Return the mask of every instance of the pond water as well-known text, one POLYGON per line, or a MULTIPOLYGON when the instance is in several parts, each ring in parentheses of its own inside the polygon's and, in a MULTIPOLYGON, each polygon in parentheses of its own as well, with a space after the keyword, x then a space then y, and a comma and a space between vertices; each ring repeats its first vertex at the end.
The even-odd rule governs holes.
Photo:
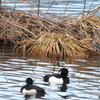
MULTIPOLYGON (((36 98, 30 98, 29 100, 76 100, 85 100, 83 99, 90 100, 100 100, 98 95, 100 94, 100 56, 86 59, 70 59, 68 58, 63 61, 51 61, 47 59, 33 58, 26 56, 27 57, 22 57, 22 56, 19 52, 18 54, 12 53, 11 48, 11 47, 4 48, 3 46, 0 46, 0 100, 26 100, 24 96, 20 93, 20 89, 25 83, 25 81, 27 77, 30 77, 34 79, 34 84, 41 87, 45 89, 46 94, 42 97, 36 98), (47 74, 58 73, 58 70, 63 67, 68 68, 69 72, 69 74, 68 76, 70 80, 70 82, 67 86, 66 84, 66 90, 62 92, 60 86, 49 86, 47 82, 46 84, 43 80, 43 77, 47 74)), ((68 10, 64 13, 69 14, 71 14, 81 12, 83 9, 83 1, 85 0, 77 0, 76 2, 72 3, 72 2, 76 0, 71 0, 71 2, 68 2, 68 6, 66 2, 66 1, 60 2, 62 1, 59 1, 55 2, 49 10, 48 9, 52 3, 54 1, 50 0, 42 0, 41 5, 41 10, 48 13, 56 14, 57 16, 62 14, 63 13, 65 8, 68 10), (67 5, 67 9, 66 6, 66 4, 67 5)), ((16 7, 20 10, 30 10, 30 8, 27 8, 21 1, 17 0, 16 7)), ((99 5, 100 5, 100 0, 93 0, 94 1, 93 4, 94 6, 90 9, 92 10, 99 5)), ((9 7, 14 7, 15 5, 15 3, 4 3, 1 5, 9 7)), ((91 3, 92 0, 88 0, 87 1, 86 10, 89 10, 91 3)), ((32 2, 37 5, 37 0, 29 0, 32 2)), ((8 2, 11 0, 3 0, 8 2)))
MULTIPOLYGON (((31 13, 38 12, 39 9, 39 15, 40 15, 44 17, 49 17, 47 16, 51 17, 66 16, 70 15, 70 17, 75 16, 79 16, 80 14, 81 13, 85 11, 86 13, 86 10, 88 14, 89 12, 94 10, 95 9, 100 6, 100 0, 86 0, 86 4, 85 2, 84 4, 85 0, 40 0, 40 2, 40 4, 38 2, 39 0, 14 0, 16 1, 12 0, 14 1, 8 0, 2 0, 2 2, 1 6, 14 9, 19 10, 31 11, 31 13), (38 10, 38 5, 41 5, 39 7, 39 8, 38 10), (84 5, 85 3, 85 7, 84 5)), ((98 16, 100 15, 100 11, 97 12, 99 13, 95 14, 98 16)))
POLYGON ((20 53, 16 54, 12 53, 11 49, 10 47, 6 48, 4 47, 0 47, 0 100, 85 100, 83 99, 90 100, 100 100, 98 94, 99 96, 100 90, 100 56, 86 59, 71 59, 67 58, 66 60, 62 61, 51 61, 47 59, 33 58, 26 56, 27 57, 22 57, 20 53), (69 74, 68 76, 70 80, 70 83, 66 85, 66 89, 63 91, 62 92, 60 86, 49 86, 49 84, 44 82, 43 79, 43 77, 47 74, 58 73, 58 70, 63 67, 64 67, 68 69, 69 70, 69 74), (34 81, 34 84, 41 87, 45 89, 46 94, 42 97, 36 98, 25 99, 24 95, 20 93, 20 89, 25 83, 25 81, 27 77, 31 77, 34 81))

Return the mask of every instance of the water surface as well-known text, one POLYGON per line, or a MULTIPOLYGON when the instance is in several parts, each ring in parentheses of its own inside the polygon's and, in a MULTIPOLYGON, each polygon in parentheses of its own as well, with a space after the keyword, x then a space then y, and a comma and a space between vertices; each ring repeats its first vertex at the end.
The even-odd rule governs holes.
MULTIPOLYGON (((90 100, 99 100, 99 98, 98 96, 100 92, 100 56, 96 57, 92 57, 87 59, 70 59, 68 58, 63 61, 51 61, 47 59, 33 58, 26 56, 27 57, 23 57, 20 53, 16 54, 12 53, 11 48, 12 47, 6 48, 4 46, 0 46, 0 100, 25 100, 24 95, 23 96, 20 92, 20 88, 25 84, 25 81, 27 77, 30 77, 34 79, 34 84, 41 87, 45 89, 46 93, 43 97, 28 99, 31 100, 78 100, 85 100, 83 99, 90 100), (68 78, 69 77, 70 78, 70 82, 69 84, 65 86, 65 90, 63 91, 61 90, 61 86, 49 86, 49 84, 44 82, 43 79, 43 77, 47 74, 58 73, 58 70, 63 67, 68 68, 69 72, 68 78)), ((65 11, 65 15, 70 14, 77 13, 81 13, 79 12, 83 11, 83 1, 81 0, 77 0, 79 1, 72 3, 73 2, 68 2, 62 1, 64 2, 59 1, 55 2, 49 10, 48 11, 48 7, 52 4, 52 0, 42 0, 41 5, 41 9, 45 14, 45 12, 54 14, 58 16, 62 16, 65 9, 65 7, 67 10, 65 11), (66 8, 66 4, 68 3, 67 8, 66 8), (45 5, 46 7, 43 6, 45 5)), ((87 0, 87 4, 85 10, 89 11, 87 10, 92 10, 100 4, 100 0, 94 0, 92 8, 90 9, 91 1, 92 0, 87 0)), ((31 9, 27 7, 22 2, 18 1, 17 1, 16 5, 16 9, 28 11, 31 9)), ((14 7, 15 5, 15 3, 5 3, 2 5, 9 7, 14 7)), ((37 0, 29 0, 32 2, 37 5, 37 0)), ((7 0, 5 1, 9 1, 11 0, 7 0)))
MULTIPOLYGON (((45 17, 49 17, 47 16, 52 17, 65 16, 72 15, 69 17, 75 16, 79 16, 80 14, 80 13, 84 12, 88 12, 85 14, 87 14, 91 11, 92 11, 98 7, 100 6, 100 0, 86 0, 86 4, 85 2, 84 4, 85 0, 40 0, 40 5, 38 2, 39 0, 24 0, 23 2, 20 0, 15 1, 7 0, 2 0, 2 6, 5 7, 11 8, 15 10, 19 10, 30 11, 35 14, 34 12, 36 12, 37 13, 39 9, 39 15, 45 17), (39 8, 38 10, 38 6, 39 4, 39 8)), ((98 13, 96 15, 100 16, 100 11, 98 11, 98 13)))
POLYGON ((90 100, 99 100, 99 98, 98 96, 100 92, 100 56, 87 59, 68 59, 68 58, 64 61, 52 61, 44 59, 27 57, 23 57, 19 54, 15 54, 10 51, 11 50, 10 48, 6 48, 6 49, 1 48, 0 51, 0 100, 26 100, 22 94, 20 93, 20 89, 25 83, 26 78, 29 77, 33 78, 34 82, 34 84, 43 88, 44 88, 46 93, 45 96, 37 98, 32 98, 27 100, 85 100, 83 99, 90 100), (70 78, 70 82, 69 84, 65 86, 65 90, 63 91, 61 90, 60 86, 49 86, 49 84, 44 82, 43 79, 43 77, 47 74, 58 73, 58 70, 63 67, 68 68, 69 72, 69 73, 68 77, 70 78))

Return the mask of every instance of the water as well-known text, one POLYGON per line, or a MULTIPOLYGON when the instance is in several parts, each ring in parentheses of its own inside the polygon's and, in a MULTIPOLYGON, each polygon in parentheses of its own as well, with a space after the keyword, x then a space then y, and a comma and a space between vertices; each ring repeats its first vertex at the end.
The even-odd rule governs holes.
POLYGON ((99 98, 98 96, 100 92, 100 56, 86 59, 68 59, 68 58, 64 61, 52 61, 44 59, 26 57, 22 57, 20 53, 18 54, 16 54, 12 53, 11 48, 4 48, 4 49, 0 47, 1 48, 0 51, 0 100, 26 100, 24 97, 24 95, 20 93, 20 89, 25 83, 26 78, 29 77, 33 78, 34 82, 34 84, 43 88, 44 88, 46 93, 45 96, 38 98, 32 98, 27 100, 85 100, 83 99, 90 100, 99 100, 99 98), (70 82, 67 86, 66 84, 66 89, 63 93, 60 89, 60 86, 49 86, 47 82, 46 84, 43 80, 43 76, 44 76, 47 74, 58 73, 58 70, 63 67, 68 68, 69 72, 69 73, 68 77, 70 78, 70 82))
MULTIPOLYGON (((99 96, 100 90, 100 56, 86 59, 70 59, 68 58, 64 61, 59 61, 59 62, 46 59, 35 58, 27 57, 22 57, 21 53, 17 54, 12 53, 11 48, 12 47, 6 48, 1 48, 3 46, 0 46, 0 96, 0 100, 25 100, 24 95, 23 96, 20 92, 20 88, 25 84, 26 77, 30 77, 34 79, 34 84, 41 87, 45 89, 46 93, 45 96, 38 98, 32 98, 28 100, 85 100, 83 99, 90 100, 100 100, 98 94, 99 96), (66 84, 66 88, 65 92, 63 92, 60 90, 60 86, 49 86, 47 82, 46 84, 43 80, 43 76, 44 76, 47 74, 58 73, 58 70, 63 67, 64 67, 68 68, 69 72, 68 78, 69 77, 70 78, 70 82, 67 86, 66 84)), ((50 13, 54 14, 58 16, 63 14, 64 10, 66 7, 66 3, 64 0, 63 2, 59 1, 55 2, 49 10, 48 9, 52 2, 52 0, 43 0, 43 2, 41 2, 43 5, 40 10, 41 10, 45 13, 50 13), (46 7, 43 6, 45 5, 46 7)), ((83 1, 85 1, 79 0, 73 3, 72 2, 74 1, 68 2, 67 8, 68 7, 67 11, 65 13, 66 16, 68 14, 79 13, 83 11, 83 1), (70 7, 71 4, 71 9, 70 7)), ((16 9, 29 11, 31 9, 27 7, 23 3, 17 0, 16 7, 16 9)), ((94 0, 93 5, 94 6, 90 9, 92 10, 99 5, 100 5, 100 0, 94 0)), ((6 6, 12 8, 15 6, 15 3, 3 3, 3 6, 6 6)), ((91 0, 87 0, 86 10, 88 11, 88 8, 89 10, 91 4, 91 0)), ((32 2, 37 5, 37 0, 29 0, 32 2)), ((4 0, 7 1, 11 1, 9 0, 4 0)))
MULTIPOLYGON (((86 9, 83 11, 87 11, 87 13, 88 13, 93 10, 100 6, 100 0, 86 0, 85 8, 84 5, 84 0, 40 0, 40 6, 38 10, 38 0, 29 0, 23 1, 23 2, 19 0, 15 1, 7 0, 2 0, 2 6, 5 7, 11 8, 13 9, 20 10, 31 11, 33 14, 35 10, 36 14, 38 11, 39 10, 40 15, 44 17, 49 17, 47 16, 51 17, 66 16, 71 15, 71 17, 74 16, 79 16, 80 14, 81 13, 82 13, 84 8, 86 9)), ((97 12, 99 13, 95 14, 98 16, 100 15, 100 11, 97 12)))

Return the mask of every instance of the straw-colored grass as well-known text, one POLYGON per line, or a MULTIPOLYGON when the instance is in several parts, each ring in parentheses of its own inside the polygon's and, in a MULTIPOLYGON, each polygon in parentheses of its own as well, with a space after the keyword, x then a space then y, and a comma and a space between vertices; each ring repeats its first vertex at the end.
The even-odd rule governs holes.
POLYGON ((98 38, 100 39, 100 37, 98 37, 98 33, 100 30, 100 17, 99 17, 92 15, 89 15, 85 16, 79 19, 78 23, 80 26, 80 30, 83 35, 84 33, 84 37, 98 38))
POLYGON ((14 49, 18 47, 17 51, 18 50, 22 50, 24 56, 27 53, 32 56, 37 55, 45 55, 45 57, 56 58, 62 58, 60 59, 67 57, 88 57, 91 55, 95 55, 100 54, 100 53, 96 51, 93 49, 94 45, 100 45, 95 43, 100 43, 100 38, 99 34, 100 30, 100 17, 97 17, 91 14, 92 15, 87 15, 83 17, 83 16, 80 18, 68 20, 64 20, 52 19, 45 18, 30 14, 31 13, 26 13, 22 11, 9 11, 11 12, 5 11, 0 11, 0 39, 3 39, 8 40, 14 43, 15 47, 14 49))
POLYGON ((74 57, 78 58, 83 57, 89 57, 91 55, 96 55, 100 53, 98 52, 97 52, 93 49, 91 43, 92 45, 92 39, 89 40, 89 38, 87 43, 86 40, 79 40, 75 38, 72 36, 67 36, 66 34, 64 35, 65 34, 62 35, 53 33, 49 34, 51 33, 43 33, 45 34, 41 34, 40 38, 39 38, 35 41, 31 40, 26 42, 23 46, 23 49, 27 48, 26 51, 30 56, 37 56, 35 55, 41 56, 45 55, 45 57, 48 57, 54 59, 62 59, 68 57, 74 57))

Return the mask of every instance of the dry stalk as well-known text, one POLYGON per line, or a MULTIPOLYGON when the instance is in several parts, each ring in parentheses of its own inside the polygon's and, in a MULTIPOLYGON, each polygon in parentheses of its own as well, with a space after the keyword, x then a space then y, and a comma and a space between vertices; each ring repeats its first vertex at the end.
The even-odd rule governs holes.
POLYGON ((39 54, 45 55, 49 57, 55 57, 59 58, 68 57, 78 57, 85 56, 87 57, 92 54, 94 55, 99 53, 93 49, 93 43, 94 43, 98 42, 99 44, 100 37, 96 35, 100 30, 100 17, 96 17, 92 15, 87 15, 83 17, 83 16, 80 18, 69 20, 64 20, 60 21, 56 19, 51 19, 45 18, 30 14, 31 13, 26 13, 22 11, 9 11, 11 12, 6 11, 4 12, 0 12, 0 21, 3 23, 0 23, 0 38, 6 38, 10 40, 10 41, 14 41, 15 45, 15 48, 19 46, 20 44, 20 48, 18 49, 22 50, 24 56, 27 50, 29 51, 30 55, 33 55, 35 51, 36 54, 41 53, 39 54), (91 44, 90 40, 87 44, 83 40, 86 38, 92 38, 93 40, 91 44), (94 42, 97 38, 99 40, 95 42, 94 42))

